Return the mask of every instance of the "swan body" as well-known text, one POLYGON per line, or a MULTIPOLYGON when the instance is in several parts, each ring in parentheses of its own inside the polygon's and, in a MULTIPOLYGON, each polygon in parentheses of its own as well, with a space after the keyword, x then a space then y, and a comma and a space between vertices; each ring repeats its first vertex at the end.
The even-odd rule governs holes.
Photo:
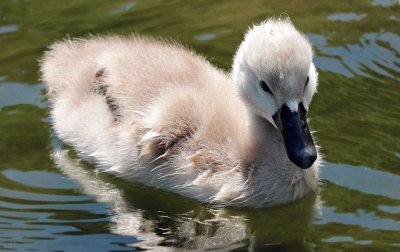
POLYGON ((129 180, 171 191, 205 202, 242 207, 266 207, 290 202, 300 198, 317 188, 319 159, 305 120, 305 115, 317 86, 317 74, 313 64, 311 46, 305 37, 294 28, 290 21, 270 19, 251 28, 247 33, 235 56, 232 72, 228 74, 214 67, 204 59, 174 42, 159 41, 139 36, 114 36, 62 41, 54 44, 45 54, 41 62, 42 79, 47 85, 53 126, 58 137, 75 148, 82 158, 95 164, 99 169, 129 180))

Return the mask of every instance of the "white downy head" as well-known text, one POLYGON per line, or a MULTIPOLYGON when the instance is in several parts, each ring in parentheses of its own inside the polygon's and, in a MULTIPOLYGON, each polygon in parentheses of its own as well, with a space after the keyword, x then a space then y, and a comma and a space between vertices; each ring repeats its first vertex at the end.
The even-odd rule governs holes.
POLYGON ((293 111, 297 111, 299 102, 302 102, 307 110, 317 87, 317 73, 314 65, 312 62, 312 49, 310 44, 303 34, 297 31, 293 25, 288 19, 282 20, 270 19, 260 24, 253 26, 247 33, 236 54, 233 67, 232 76, 238 92, 242 98, 253 111, 275 125, 272 116, 285 104, 293 111))

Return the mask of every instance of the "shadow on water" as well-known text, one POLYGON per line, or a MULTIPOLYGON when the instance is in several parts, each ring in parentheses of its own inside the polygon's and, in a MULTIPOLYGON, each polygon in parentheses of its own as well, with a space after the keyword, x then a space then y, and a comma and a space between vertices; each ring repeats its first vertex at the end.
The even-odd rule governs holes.
POLYGON ((93 169, 86 167, 70 157, 66 151, 55 152, 54 159, 58 167, 69 178, 78 182, 83 193, 94 196, 97 202, 107 203, 111 217, 110 228, 111 232, 119 235, 136 237, 140 241, 131 245, 140 248, 163 250, 175 248, 202 250, 244 251, 248 249, 254 250, 273 251, 279 250, 292 251, 310 251, 311 247, 305 240, 310 228, 310 223, 317 213, 318 201, 316 195, 310 195, 305 199, 289 206, 283 206, 271 209, 262 209, 258 210, 250 209, 219 208, 193 201, 174 194, 143 186, 116 180, 109 175, 96 173, 93 169), (293 216, 289 220, 287 216, 293 216))

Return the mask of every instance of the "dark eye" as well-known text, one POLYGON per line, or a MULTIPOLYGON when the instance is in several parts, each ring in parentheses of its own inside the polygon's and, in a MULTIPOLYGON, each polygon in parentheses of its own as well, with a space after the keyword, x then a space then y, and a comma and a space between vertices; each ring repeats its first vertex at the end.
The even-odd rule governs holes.
POLYGON ((308 76, 306 80, 305 87, 306 87, 309 81, 309 77, 308 76))
POLYGON ((260 81, 260 86, 263 91, 271 94, 272 95, 273 95, 272 92, 268 86, 265 81, 260 81))

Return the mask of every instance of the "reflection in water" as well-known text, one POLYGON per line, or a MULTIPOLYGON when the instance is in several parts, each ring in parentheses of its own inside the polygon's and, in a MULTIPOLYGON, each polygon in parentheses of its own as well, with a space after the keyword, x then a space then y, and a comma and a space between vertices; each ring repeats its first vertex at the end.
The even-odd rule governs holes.
POLYGON ((267 249, 288 248, 292 247, 301 250, 308 251, 310 245, 305 243, 304 238, 308 234, 309 224, 315 212, 316 200, 315 196, 310 196, 298 203, 273 209, 255 210, 243 210, 211 207, 191 200, 174 203, 174 196, 163 197, 162 194, 169 194, 149 187, 139 192, 147 195, 140 195, 130 183, 125 189, 119 188, 113 183, 108 182, 99 174, 94 170, 85 168, 77 161, 70 158, 65 150, 54 154, 55 163, 66 176, 78 182, 84 193, 95 196, 97 201, 106 203, 110 206, 111 222, 110 231, 116 234, 135 237, 141 241, 133 245, 142 248, 151 248, 158 251, 166 250, 170 247, 200 250, 211 249, 227 251, 240 248, 253 250, 261 248, 267 249), (289 221, 286 216, 294 216, 289 221), (158 204, 157 209, 152 204, 158 204), (130 199, 129 195, 136 195, 130 199), (161 197, 155 195, 161 193, 161 197))
POLYGON ((144 247, 155 247, 162 239, 155 234, 151 232, 152 224, 142 218, 140 211, 129 211, 129 208, 127 204, 124 200, 120 191, 111 184, 104 182, 97 178, 95 173, 84 169, 78 164, 68 157, 67 151, 54 153, 54 157, 56 164, 65 175, 72 179, 76 180, 80 185, 85 194, 94 195, 97 201, 109 204, 111 213, 113 216, 111 220, 113 224, 110 228, 112 232, 122 235, 130 235, 144 241, 140 245, 144 247))

